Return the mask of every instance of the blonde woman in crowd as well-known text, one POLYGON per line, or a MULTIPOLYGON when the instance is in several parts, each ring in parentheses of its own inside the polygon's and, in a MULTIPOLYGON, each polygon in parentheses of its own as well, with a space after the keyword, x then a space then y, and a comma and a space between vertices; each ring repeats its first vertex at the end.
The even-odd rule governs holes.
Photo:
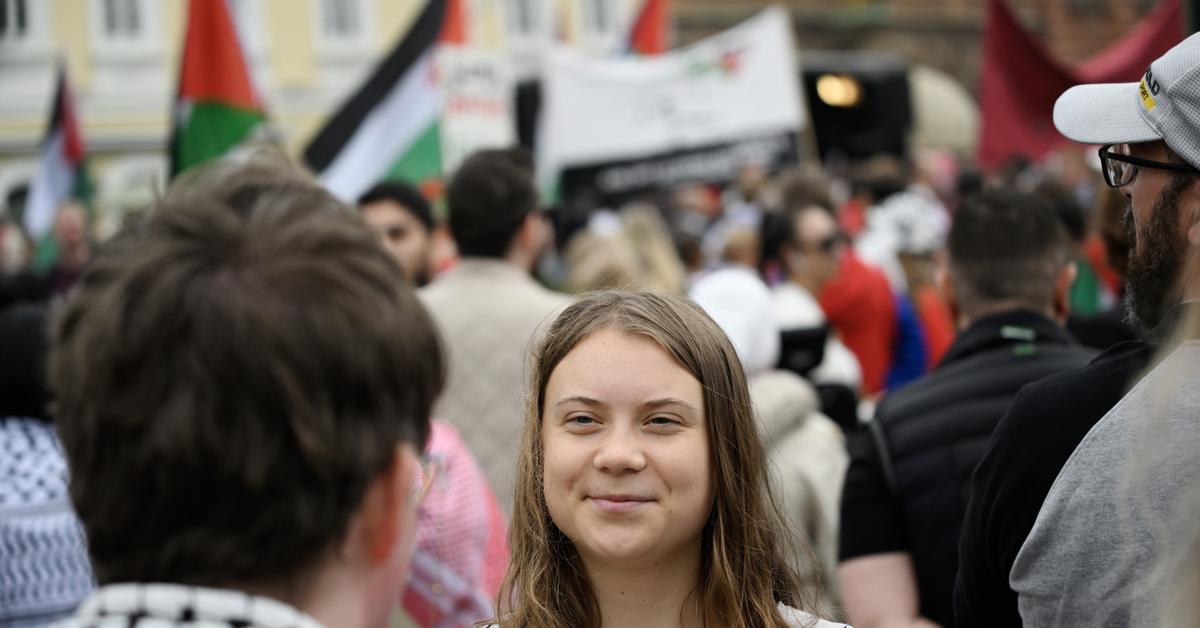
POLYGON ((717 326, 696 305, 675 297, 650 293, 600 292, 584 298, 559 315, 534 353, 510 534, 511 564, 498 600, 499 628, 647 627, 814 628, 833 626, 800 609, 812 609, 782 551, 784 531, 768 489, 763 449, 758 438, 744 374, 734 348, 717 326))

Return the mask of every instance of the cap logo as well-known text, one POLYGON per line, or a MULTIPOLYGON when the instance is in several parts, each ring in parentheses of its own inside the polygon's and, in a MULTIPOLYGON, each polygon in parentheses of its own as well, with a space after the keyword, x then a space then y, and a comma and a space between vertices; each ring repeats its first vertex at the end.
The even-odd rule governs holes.
POLYGON ((1158 94, 1160 90, 1158 82, 1154 80, 1152 72, 1149 69, 1139 84, 1139 95, 1143 105, 1147 111, 1153 111, 1157 104, 1153 96, 1158 94))

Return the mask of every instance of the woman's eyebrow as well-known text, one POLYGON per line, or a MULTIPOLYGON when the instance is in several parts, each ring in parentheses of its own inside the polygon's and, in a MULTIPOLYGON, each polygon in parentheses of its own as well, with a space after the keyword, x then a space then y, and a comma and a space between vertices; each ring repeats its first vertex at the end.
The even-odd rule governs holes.
POLYGON ((670 398, 665 398, 649 401, 643 404, 643 407, 648 409, 659 408, 665 406, 680 406, 693 411, 700 411, 695 406, 681 399, 672 397, 670 398))
POLYGON ((571 403, 580 403, 591 406, 603 406, 604 404, 600 401, 589 397, 578 395, 572 395, 564 398, 555 403, 555 407, 557 407, 571 403))

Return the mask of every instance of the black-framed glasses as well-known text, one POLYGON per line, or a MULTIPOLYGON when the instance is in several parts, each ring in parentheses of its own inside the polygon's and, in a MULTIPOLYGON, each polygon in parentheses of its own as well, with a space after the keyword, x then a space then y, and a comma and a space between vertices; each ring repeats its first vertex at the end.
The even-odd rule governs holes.
POLYGON ((1099 148, 1099 154, 1106 185, 1117 188, 1130 184, 1135 179, 1139 168, 1146 168, 1198 174, 1196 169, 1190 165, 1156 161, 1137 157, 1130 155, 1128 144, 1110 144, 1099 148))

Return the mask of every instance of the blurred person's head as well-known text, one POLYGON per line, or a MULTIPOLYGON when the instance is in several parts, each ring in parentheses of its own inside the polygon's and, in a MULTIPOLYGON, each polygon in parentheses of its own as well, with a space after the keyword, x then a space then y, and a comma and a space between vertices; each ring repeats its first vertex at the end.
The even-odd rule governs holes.
POLYGON ((1200 51, 1200 35, 1193 34, 1151 63, 1141 82, 1080 85, 1066 90, 1054 105, 1054 122, 1061 134, 1081 143, 1102 145, 1100 153, 1106 184, 1121 191, 1130 204, 1127 219, 1130 249, 1126 273, 1126 299, 1133 316, 1146 326, 1157 326, 1167 308, 1196 292, 1196 286, 1180 287, 1180 270, 1189 248, 1200 246, 1200 147, 1200 73, 1195 72, 1195 60, 1200 51))
POLYGON ((768 182, 769 174, 768 164, 760 159, 750 159, 740 165, 736 173, 735 184, 738 191, 744 200, 751 202, 757 201, 760 194, 768 182))
POLYGON ((621 213, 624 230, 642 264, 642 285, 647 289, 656 290, 676 294, 683 293, 686 280, 686 269, 674 245, 669 228, 661 212, 656 206, 646 203, 634 203, 622 208, 621 213))
POLYGON ((958 209, 948 239, 949 254, 947 280, 943 287, 961 327, 985 315, 1017 309, 1032 310, 1063 321, 1068 313, 1068 294, 1076 272, 1070 258, 1066 235, 1055 213, 1040 196, 1003 190, 990 190, 965 199, 958 209))
POLYGON ((817 166, 803 166, 783 174, 780 178, 780 183, 782 190, 782 209, 787 210, 798 210, 814 205, 825 209, 831 212, 835 211, 828 175, 817 166))
POLYGON ((47 349, 47 308, 40 304, 14 304, 0 310, 0 345, 3 349, 4 360, 0 360, 0 417, 23 417, 49 420, 47 404, 48 397, 45 379, 45 369, 47 349))
POLYGON ((752 268, 756 268, 760 257, 760 242, 757 230, 747 227, 735 227, 729 231, 725 238, 721 253, 721 260, 726 263, 752 268))
POLYGON ((809 206, 796 210, 783 213, 772 223, 780 234, 774 238, 780 241, 778 257, 790 281, 807 289, 815 295, 836 274, 844 241, 838 224, 830 212, 818 206, 809 206))
POLYGON ((15 223, 4 216, 0 216, 0 276, 16 274, 24 268, 29 255, 29 247, 22 229, 15 223))
POLYGON ((50 372, 57 425, 72 472, 71 499, 84 526, 98 583, 161 582, 236 589, 279 599, 311 614, 327 626, 377 626, 385 621, 404 584, 414 535, 419 453, 427 439, 430 409, 443 379, 442 355, 435 329, 396 263, 352 210, 287 165, 254 160, 241 166, 222 162, 185 174, 146 218, 108 243, 88 267, 54 323, 50 372))
POLYGON ((400 264, 407 278, 416 286, 424 285, 430 278, 431 251, 433 238, 433 217, 430 205, 417 189, 401 181, 384 181, 374 186, 359 198, 357 203, 359 213, 377 235, 380 241, 400 264))
POLYGON ((863 197, 868 204, 875 205, 880 204, 890 197, 905 190, 909 183, 909 174, 905 163, 894 155, 878 154, 860 163, 853 169, 852 184, 855 195, 863 197))
POLYGON ((731 341, 694 302, 656 293, 598 292, 571 305, 551 324, 532 356, 526 421, 518 461, 518 481, 511 528, 511 563, 497 603, 502 625, 566 627, 600 625, 600 607, 593 584, 599 576, 624 570, 683 566, 665 577, 696 579, 692 605, 680 611, 713 626, 782 626, 775 604, 797 605, 796 577, 778 552, 779 518, 768 489, 764 453, 752 411, 746 379, 731 341), (614 505, 606 498, 619 494, 638 496, 636 507, 614 505))
POLYGON ((1073 192, 1058 182, 1051 180, 1045 180, 1035 188, 1035 193, 1047 202, 1058 218, 1067 235, 1073 243, 1080 244, 1085 240, 1088 230, 1088 218, 1083 207, 1077 200, 1073 192))
POLYGON ((56 215, 53 227, 54 236, 62 246, 69 247, 85 244, 87 240, 87 215, 83 207, 76 201, 72 200, 60 206, 56 215))
POLYGON ((689 212, 707 220, 713 220, 720 216, 723 210, 719 196, 709 186, 698 183, 686 183, 678 186, 672 193, 672 205, 676 211, 689 212))
POLYGON ((516 149, 490 149, 476 152, 465 159, 450 180, 446 195, 449 226, 461 256, 468 258, 486 258, 505 259, 530 271, 552 238, 548 225, 538 206, 538 197, 534 186, 532 165, 526 153, 516 149))

